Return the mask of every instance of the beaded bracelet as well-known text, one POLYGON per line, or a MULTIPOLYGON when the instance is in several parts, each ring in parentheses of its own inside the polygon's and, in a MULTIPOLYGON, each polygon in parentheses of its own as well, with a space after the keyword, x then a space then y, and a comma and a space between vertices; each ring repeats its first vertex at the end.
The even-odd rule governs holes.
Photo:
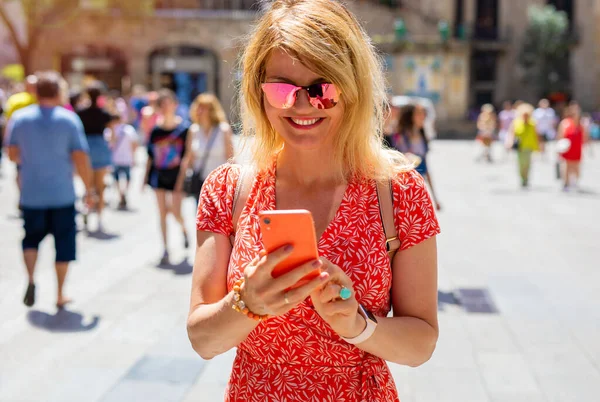
POLYGON ((234 299, 232 307, 235 311, 240 312, 252 319, 259 321, 265 320, 270 317, 267 315, 259 315, 251 312, 246 306, 244 302, 241 297, 241 288, 244 283, 244 278, 237 280, 233 287, 234 296, 233 294, 234 299))

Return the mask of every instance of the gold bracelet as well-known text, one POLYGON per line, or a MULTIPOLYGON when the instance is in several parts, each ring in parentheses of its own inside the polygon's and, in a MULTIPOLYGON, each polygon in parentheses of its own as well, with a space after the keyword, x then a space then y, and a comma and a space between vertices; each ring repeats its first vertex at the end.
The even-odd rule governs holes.
POLYGON ((246 307, 245 303, 242 299, 241 294, 241 289, 244 283, 244 279, 243 278, 236 281, 233 287, 234 296, 234 300, 232 305, 232 309, 245 315, 248 317, 257 321, 262 321, 267 319, 270 317, 267 315, 259 315, 252 312, 246 307))

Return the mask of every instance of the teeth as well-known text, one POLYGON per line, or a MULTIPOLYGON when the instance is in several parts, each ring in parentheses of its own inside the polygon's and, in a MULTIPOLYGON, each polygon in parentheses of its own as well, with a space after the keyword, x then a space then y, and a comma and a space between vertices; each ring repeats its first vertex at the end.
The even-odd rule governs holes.
POLYGON ((299 120, 292 118, 291 119, 294 123, 299 125, 306 126, 312 125, 316 123, 321 119, 319 118, 308 120, 299 120))

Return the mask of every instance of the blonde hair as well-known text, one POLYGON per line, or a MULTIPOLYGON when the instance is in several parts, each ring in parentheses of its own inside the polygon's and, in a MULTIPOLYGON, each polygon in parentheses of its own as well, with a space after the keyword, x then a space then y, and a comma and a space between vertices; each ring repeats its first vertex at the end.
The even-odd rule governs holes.
POLYGON ((357 176, 382 180, 389 178, 398 172, 410 169, 412 165, 398 152, 385 149, 382 142, 384 114, 389 110, 386 94, 382 63, 369 38, 356 19, 341 2, 334 0, 275 0, 253 29, 247 46, 241 58, 241 69, 243 73, 240 89, 241 110, 244 135, 254 137, 252 149, 253 159, 259 169, 267 167, 275 153, 282 149, 283 141, 271 125, 263 107, 263 93, 260 87, 265 78, 265 66, 273 51, 281 50, 300 60, 313 71, 338 87, 343 97, 345 108, 332 156, 339 169, 338 173, 345 178, 357 176))
MULTIPOLYGON (((486 124, 491 126, 493 124, 495 125, 496 118, 495 109, 493 105, 489 104, 485 104, 481 107, 481 111, 477 120, 483 124, 486 124)), ((493 129, 493 127, 489 127, 489 128, 493 129)))
POLYGON ((531 117, 534 111, 534 107, 530 104, 526 103, 522 103, 517 107, 516 112, 516 117, 520 119, 522 119, 525 114, 527 114, 531 117))
POLYGON ((217 126, 222 123, 227 123, 226 115, 221 104, 216 96, 208 93, 204 93, 197 96, 194 101, 190 107, 189 114, 191 121, 195 123, 199 123, 197 117, 197 111, 199 106, 209 106, 209 114, 212 127, 213 126, 217 126))
POLYGON ((481 112, 490 114, 496 111, 493 105, 491 104, 484 104, 481 108, 481 112))

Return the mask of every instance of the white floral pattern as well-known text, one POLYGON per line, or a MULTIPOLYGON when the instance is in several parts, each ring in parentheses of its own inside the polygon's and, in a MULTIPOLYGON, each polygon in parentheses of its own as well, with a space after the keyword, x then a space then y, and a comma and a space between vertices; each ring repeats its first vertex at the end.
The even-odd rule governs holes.
MULTIPOLYGON (((308 299, 288 313, 263 322, 239 345, 225 397, 227 402, 256 401, 319 401, 354 402, 399 401, 395 384, 385 361, 343 341, 316 312, 308 299)), ((390 310, 391 270, 385 248, 385 237, 380 217, 375 181, 357 179, 350 182, 338 211, 318 242, 319 254, 343 269, 353 281, 357 300, 377 316, 386 316, 390 310)), ((392 183, 396 226, 402 243, 401 251, 438 234, 440 230, 430 197, 420 175, 413 171, 399 175, 392 183)), ((231 290, 235 281, 242 276, 244 267, 263 249, 258 219, 258 211, 275 209, 275 178, 276 166, 274 162, 272 167, 256 174, 247 201, 242 210, 227 275, 227 289, 231 290)), ((234 194, 241 169, 239 165, 226 164, 213 171, 205 182, 200 198, 197 219, 197 229, 221 234, 228 237, 233 234, 232 211, 234 194)))

